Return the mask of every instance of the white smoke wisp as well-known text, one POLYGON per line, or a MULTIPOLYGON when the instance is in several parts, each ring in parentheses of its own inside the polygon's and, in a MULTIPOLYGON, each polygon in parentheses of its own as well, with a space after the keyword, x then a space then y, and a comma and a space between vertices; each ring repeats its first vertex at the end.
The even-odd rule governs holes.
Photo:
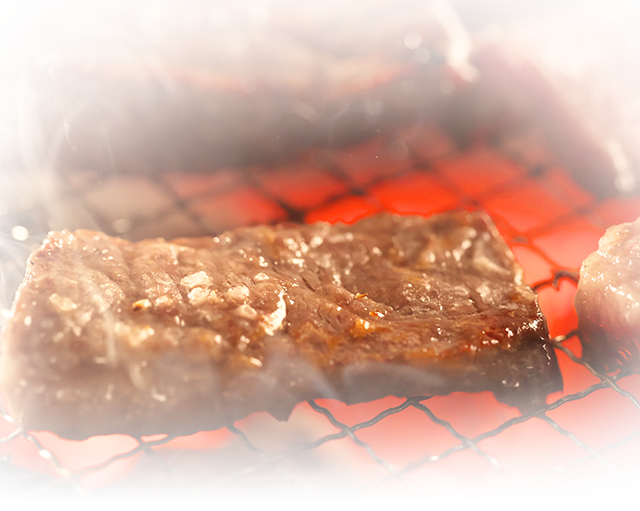
MULTIPOLYGON (((86 208, 82 193, 71 189, 59 161, 65 150, 87 153, 96 150, 107 155, 106 172, 117 172, 111 146, 114 120, 118 121, 116 130, 127 124, 131 114, 115 92, 106 87, 91 86, 91 71, 87 71, 87 81, 82 80, 82 68, 93 69, 99 64, 120 65, 144 83, 146 70, 151 69, 161 88, 170 92, 176 88, 154 46, 134 29, 126 16, 121 20, 116 7, 104 0, 79 0, 52 2, 44 0, 23 0, 10 5, 0 0, 0 327, 5 322, 16 290, 24 275, 26 259, 50 230, 100 229, 100 221, 86 208), (74 133, 84 146, 75 148, 74 133)), ((134 21, 147 12, 142 4, 132 11, 134 21)), ((87 169, 73 167, 73 172, 81 172, 87 169)))
MULTIPOLYGON (((32 46, 41 44, 37 37, 37 13, 41 0, 24 2, 24 28, 21 44, 4 40, 8 31, 6 15, 0 18, 0 41, 7 51, 4 59, 11 59, 0 73, 0 327, 6 321, 14 294, 24 275, 26 260, 29 254, 42 240, 50 229, 64 226, 71 229, 81 227, 95 228, 97 224, 78 201, 74 204, 54 166, 56 155, 65 139, 71 117, 83 107, 79 105, 65 112, 60 101, 61 121, 50 141, 46 141, 41 116, 43 101, 50 101, 52 90, 38 90, 29 71, 30 67, 27 58, 39 52, 32 46), (11 66, 21 68, 17 74, 11 72, 11 66)), ((7 8, 0 0, 0 11, 7 8)), ((49 67, 46 71, 51 75, 54 71, 49 67)), ((54 95, 59 94, 60 90, 54 90, 54 95)))

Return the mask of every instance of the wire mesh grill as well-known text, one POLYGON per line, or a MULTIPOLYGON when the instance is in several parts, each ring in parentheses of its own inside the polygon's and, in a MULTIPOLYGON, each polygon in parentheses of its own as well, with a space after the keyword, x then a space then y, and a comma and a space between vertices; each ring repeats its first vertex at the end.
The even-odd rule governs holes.
MULTIPOLYGON (((590 484, 595 479, 620 482, 640 450, 640 376, 600 374, 581 360, 573 300, 576 272, 608 225, 634 219, 640 212, 639 198, 598 198, 585 190, 568 171, 560 167, 535 132, 506 135, 493 143, 460 148, 437 127, 416 124, 347 149, 309 151, 292 164, 222 170, 200 174, 175 172, 158 175, 142 175, 70 171, 61 175, 57 187, 67 212, 54 218, 55 228, 93 227, 133 239, 215 233, 242 225, 283 221, 352 221, 378 211, 427 215, 459 207, 487 210, 524 268, 526 281, 538 291, 542 309, 548 320, 565 383, 565 391, 551 395, 547 406, 530 416, 497 402, 490 393, 394 398, 350 406, 328 399, 299 404, 287 423, 280 423, 260 412, 221 430, 177 438, 164 436, 133 438, 117 434, 74 443, 47 432, 26 432, 16 426, 4 407, 0 407, 0 487, 42 495, 100 494, 112 490, 161 493, 187 490, 206 497, 259 484, 266 493, 288 488, 319 490, 328 480, 335 491, 440 492, 463 480, 468 488, 526 489, 542 481, 548 487, 590 484)), ((46 217, 47 205, 35 204, 28 214, 46 217)), ((9 212, 4 218, 5 227, 25 221, 9 212)), ((11 269, 4 258, 5 286, 11 288, 11 269)))

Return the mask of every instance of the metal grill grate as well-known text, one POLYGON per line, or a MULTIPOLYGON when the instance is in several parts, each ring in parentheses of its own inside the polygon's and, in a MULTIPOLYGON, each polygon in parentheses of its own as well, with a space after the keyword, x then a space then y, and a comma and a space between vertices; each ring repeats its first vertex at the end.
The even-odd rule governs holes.
MULTIPOLYGON (((71 443, 46 432, 27 432, 17 428, 4 408, 0 407, 0 487, 43 495, 103 494, 115 490, 159 494, 187 490, 203 497, 259 486, 268 494, 284 489, 345 491, 441 493, 462 481, 467 489, 522 490, 542 482, 548 487, 587 486, 597 479, 620 483, 640 451, 640 376, 632 375, 603 376, 581 361, 573 301, 575 271, 609 224, 635 219, 640 211, 640 198, 598 198, 584 190, 532 133, 502 138, 493 144, 460 149, 436 127, 413 126, 351 148, 308 152, 293 165, 221 170, 202 174, 125 175, 112 173, 68 172, 59 179, 59 195, 72 213, 58 213, 53 227, 93 227, 134 239, 162 235, 166 237, 212 233, 245 224, 280 221, 353 220, 380 210, 427 215, 458 207, 488 210, 524 268, 527 281, 538 290, 543 311, 548 318, 565 383, 565 391, 551 396, 546 407, 534 415, 525 415, 497 402, 489 393, 393 398, 352 406, 325 399, 299 404, 288 423, 279 423, 261 412, 222 430, 178 438, 161 436, 135 439, 118 435, 71 443)), ((5 218, 6 225, 21 221, 10 213, 5 218)), ((46 218, 47 204, 36 204, 42 215, 46 218)), ((12 282, 4 260, 7 288, 12 282)))

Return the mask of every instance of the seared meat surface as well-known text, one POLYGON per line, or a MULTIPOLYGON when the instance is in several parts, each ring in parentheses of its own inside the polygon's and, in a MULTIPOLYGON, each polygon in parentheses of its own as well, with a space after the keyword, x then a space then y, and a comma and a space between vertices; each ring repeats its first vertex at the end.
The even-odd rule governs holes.
POLYGON ((479 36, 477 50, 473 60, 483 75, 478 88, 468 100, 458 130, 474 119, 474 128, 486 129, 487 122, 507 115, 532 119, 544 127, 551 146, 581 184, 598 195, 619 194, 636 194, 640 189, 640 57, 640 40, 624 29, 621 3, 605 1, 588 1, 571 3, 538 16, 516 21, 504 26, 490 25, 479 36))
POLYGON ((633 222, 610 227, 599 242, 598 250, 586 258, 581 267, 579 285, 575 303, 579 319, 579 333, 583 348, 583 358, 597 369, 612 372, 622 369, 636 371, 640 370, 640 218, 633 222))
POLYGON ((440 84, 473 79, 473 70, 467 61, 472 40, 448 0, 385 2, 379 5, 361 1, 336 4, 320 18, 302 16, 317 2, 286 2, 247 11, 234 2, 205 3, 173 2, 93 2, 53 0, 27 10, 23 2, 8 4, 3 11, 4 33, 9 55, 0 60, 0 87, 12 91, 18 84, 22 58, 26 64, 26 82, 34 93, 21 92, 31 115, 43 125, 42 152, 55 157, 59 168, 144 171, 203 168, 271 162, 293 157, 306 148, 351 144, 432 113, 446 101, 440 84), (403 39, 410 34, 408 46, 403 39))
POLYGON ((279 225, 242 228, 216 237, 131 242, 90 231, 53 232, 32 256, 4 333, 1 378, 14 415, 27 429, 48 429, 70 439, 119 432, 135 435, 160 433, 181 434, 222 427, 255 411, 265 410, 284 420, 298 402, 319 397, 334 397, 351 404, 391 395, 402 396, 444 394, 456 391, 492 391, 499 400, 525 408, 540 407, 548 393, 561 389, 562 381, 535 293, 523 282, 522 271, 488 217, 480 213, 457 212, 428 218, 379 215, 351 225, 279 225))

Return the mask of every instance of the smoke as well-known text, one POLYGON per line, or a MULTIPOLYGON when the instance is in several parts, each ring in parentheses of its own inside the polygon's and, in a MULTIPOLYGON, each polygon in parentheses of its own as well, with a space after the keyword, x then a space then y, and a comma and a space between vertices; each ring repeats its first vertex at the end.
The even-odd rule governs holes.
MULTIPOLYGON (((10 17, 4 11, 0 27, 0 47, 5 48, 0 57, 0 327, 10 315, 9 310, 15 292, 23 277, 27 257, 51 229, 88 227, 95 228, 97 224, 79 201, 69 194, 55 167, 56 157, 69 132, 69 126, 86 105, 78 104, 67 110, 64 105, 63 94, 52 66, 48 63, 38 67, 38 56, 42 55, 43 41, 38 36, 38 11, 42 0, 28 0, 22 4, 24 24, 21 38, 12 33, 10 17), (45 138, 42 113, 51 110, 52 102, 56 104, 59 119, 51 137, 45 138), (36 54, 35 66, 29 60, 36 54), (47 80, 41 80, 42 74, 46 74, 47 80)), ((8 8, 0 1, 0 11, 8 8)))

